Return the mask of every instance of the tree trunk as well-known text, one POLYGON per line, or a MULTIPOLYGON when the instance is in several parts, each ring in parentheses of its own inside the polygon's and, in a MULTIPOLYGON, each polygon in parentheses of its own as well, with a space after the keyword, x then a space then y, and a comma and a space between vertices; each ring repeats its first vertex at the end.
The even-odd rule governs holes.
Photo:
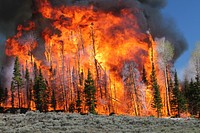
POLYGON ((11 100, 12 110, 14 107, 14 93, 12 89, 11 91, 11 100))
POLYGON ((170 104, 169 93, 168 79, 168 76, 167 65, 164 71, 165 82, 166 92, 166 101, 167 113, 169 117, 171 114, 170 104))
POLYGON ((18 92, 18 108, 21 108, 21 102, 20 99, 21 101, 20 96, 20 89, 19 85, 17 86, 18 92))
POLYGON ((95 42, 94 33, 93 24, 91 24, 91 33, 92 41, 93 51, 94 63, 96 71, 96 80, 97 88, 100 88, 100 95, 102 99, 103 94, 102 93, 102 88, 99 84, 99 81, 100 77, 99 76, 98 63, 96 59, 96 53, 95 42))

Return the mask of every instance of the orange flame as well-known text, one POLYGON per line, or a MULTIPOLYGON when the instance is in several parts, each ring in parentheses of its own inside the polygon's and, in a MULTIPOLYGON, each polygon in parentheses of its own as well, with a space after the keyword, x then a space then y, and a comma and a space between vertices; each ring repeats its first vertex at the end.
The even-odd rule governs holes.
MULTIPOLYGON (((92 7, 68 6, 54 7, 46 0, 38 3, 38 12, 42 14, 43 18, 49 21, 51 27, 47 27, 43 28, 40 36, 44 41, 43 45, 44 45, 45 50, 40 54, 45 56, 45 60, 37 58, 33 51, 37 48, 39 44, 36 37, 33 41, 28 40, 24 42, 19 42, 25 33, 37 30, 40 24, 32 22, 29 23, 29 26, 18 26, 17 30, 18 32, 15 36, 8 39, 6 47, 6 54, 9 56, 18 56, 21 64, 26 64, 27 60, 31 70, 31 62, 36 62, 43 70, 45 77, 49 82, 51 81, 50 76, 49 69, 52 68, 56 70, 56 76, 52 79, 56 81, 56 86, 57 92, 66 91, 65 100, 72 101, 76 98, 75 92, 79 89, 83 89, 82 85, 75 86, 79 82, 81 70, 86 79, 87 69, 90 69, 93 75, 97 89, 97 94, 98 98, 97 103, 97 107, 98 113, 106 114, 113 111, 119 114, 126 114, 128 109, 124 100, 126 96, 124 95, 125 89, 122 73, 123 66, 131 61, 137 64, 136 69, 141 73, 143 64, 149 77, 151 70, 152 55, 151 51, 155 44, 150 34, 143 33, 140 28, 137 19, 132 12, 127 9, 122 9, 118 15, 114 14, 111 12, 105 12, 96 10, 92 7), (105 97, 101 97, 100 91, 104 93, 105 97), (106 107, 107 104, 111 106, 106 107), (104 78, 104 84, 102 83, 104 78)), ((151 109, 149 101, 152 101, 151 90, 145 90, 146 96, 147 109, 151 109)), ((62 108, 63 104, 57 106, 58 110, 62 108)), ((141 82, 141 75, 139 79, 141 82)), ((57 100, 59 95, 58 93, 57 100)))

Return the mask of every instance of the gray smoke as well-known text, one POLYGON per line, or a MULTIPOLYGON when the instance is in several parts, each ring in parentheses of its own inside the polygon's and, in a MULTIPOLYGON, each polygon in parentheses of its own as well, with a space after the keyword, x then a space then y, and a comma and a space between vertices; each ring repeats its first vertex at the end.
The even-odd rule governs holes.
POLYGON ((30 18, 32 11, 31 7, 32 1, 30 0, 1 0, 0 3, 0 32, 9 36, 9 35, 15 31, 17 25, 24 22, 26 20, 30 18))
POLYGON ((166 0, 139 0, 143 2, 142 6, 144 10, 144 14, 146 18, 146 20, 150 30, 153 37, 157 37, 159 38, 164 37, 168 40, 174 45, 175 51, 175 61, 187 48, 187 42, 183 35, 182 35, 176 27, 176 25, 172 19, 164 19, 162 15, 160 10, 166 5, 166 0))
POLYGON ((30 0, 0 0, 0 76, 4 75, 4 78, 0 78, 1 79, 0 84, 1 86, 1 82, 5 84, 6 80, 5 74, 9 73, 9 71, 5 69, 9 69, 11 60, 8 56, 7 58, 4 53, 5 49, 5 39, 15 34, 16 28, 18 24, 22 23, 31 17, 32 13, 31 4, 32 6, 32 1, 30 0))

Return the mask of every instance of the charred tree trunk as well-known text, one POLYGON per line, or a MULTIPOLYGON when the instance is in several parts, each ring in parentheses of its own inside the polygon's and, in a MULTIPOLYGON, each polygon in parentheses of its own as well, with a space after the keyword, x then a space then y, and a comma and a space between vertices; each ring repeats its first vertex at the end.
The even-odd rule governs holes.
POLYGON ((91 36, 92 40, 93 52, 94 61, 96 73, 96 80, 97 88, 101 89, 100 90, 100 95, 102 99, 103 94, 102 93, 102 88, 100 84, 99 83, 100 78, 99 75, 98 65, 98 61, 96 59, 96 51, 95 42, 94 31, 93 22, 91 25, 91 36))
POLYGON ((168 69, 166 65, 164 72, 165 79, 166 93, 166 101, 167 113, 169 117, 171 114, 170 102, 169 95, 169 91, 168 78, 168 69))
POLYGON ((21 97, 20 92, 20 87, 21 86, 17 85, 18 95, 18 108, 21 108, 21 98, 20 95, 21 97))
POLYGON ((62 90, 63 102, 64 106, 63 104, 63 108, 66 112, 67 108, 67 105, 66 92, 65 77, 65 64, 64 66, 65 61, 64 50, 64 46, 63 41, 60 41, 60 46, 61 44, 60 48, 61 46, 61 55, 62 69, 62 75, 61 73, 62 77, 62 90))
POLYGON ((13 110, 14 108, 14 84, 15 83, 11 82, 11 104, 13 110))

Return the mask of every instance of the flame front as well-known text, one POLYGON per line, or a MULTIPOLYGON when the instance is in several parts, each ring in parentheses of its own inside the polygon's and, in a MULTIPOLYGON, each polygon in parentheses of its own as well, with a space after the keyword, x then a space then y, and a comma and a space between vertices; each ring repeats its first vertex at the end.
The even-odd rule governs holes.
MULTIPOLYGON (((66 107, 69 107, 69 103, 75 101, 77 90, 83 91, 84 85, 80 83, 80 79, 85 79, 87 74, 87 70, 90 69, 93 75, 93 76, 97 90, 97 112, 101 114, 106 114, 113 112, 120 114, 125 114, 136 115, 136 112, 147 112, 140 115, 145 115, 152 110, 150 105, 152 100, 151 91, 148 87, 142 83, 141 78, 143 65, 147 71, 147 77, 149 77, 151 70, 151 60, 152 62, 151 50, 155 45, 150 34, 145 33, 140 29, 137 18, 133 15, 139 11, 131 11, 128 9, 121 9, 118 14, 97 10, 92 6, 88 7, 84 6, 69 6, 53 7, 47 0, 37 1, 38 10, 33 19, 28 25, 18 26, 18 32, 15 36, 8 39, 6 47, 6 54, 9 56, 18 56, 21 64, 24 66, 28 66, 30 72, 33 73, 33 62, 36 62, 38 66, 40 66, 46 79, 49 83, 53 81, 56 83, 55 89, 56 87, 57 100, 61 99, 61 92, 65 92, 66 107), (131 70, 134 74, 133 79, 137 83, 136 88, 139 88, 142 96, 143 96, 141 105, 134 104, 132 95, 129 96, 127 84, 128 80, 127 75, 131 70), (55 74, 53 77, 49 69, 55 70, 55 74)), ((57 109, 62 109, 64 103, 60 102, 57 107, 57 109)), ((50 84, 51 90, 53 87, 50 84)))

